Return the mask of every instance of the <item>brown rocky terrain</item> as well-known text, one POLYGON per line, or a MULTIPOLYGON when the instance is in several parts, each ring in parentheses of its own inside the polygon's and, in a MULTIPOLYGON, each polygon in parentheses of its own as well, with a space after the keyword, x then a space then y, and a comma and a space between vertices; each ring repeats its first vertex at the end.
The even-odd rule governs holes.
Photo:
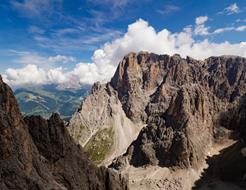
POLYGON ((30 189, 36 190, 59 189, 72 189, 77 190, 86 189, 90 190, 127 189, 127 181, 115 172, 105 168, 98 168, 89 160, 87 155, 80 146, 76 144, 70 136, 63 122, 57 114, 53 114, 48 121, 38 116, 32 116, 24 119, 20 113, 16 100, 10 87, 4 83, 0 77, 0 165, 0 189, 4 190, 17 189, 23 190, 30 189))
POLYGON ((163 166, 197 167, 200 159, 204 158, 207 149, 213 143, 213 130, 218 128, 221 123, 217 123, 219 115, 227 110, 231 107, 238 105, 240 99, 246 92, 246 69, 245 58, 237 57, 213 57, 209 58, 204 61, 197 61, 191 58, 183 59, 177 55, 171 57, 167 56, 160 56, 152 54, 131 54, 125 58, 118 68, 116 73, 111 82, 114 86, 117 84, 126 83, 125 88, 130 88, 127 90, 120 88, 119 97, 123 102, 123 107, 128 116, 146 121, 148 126, 142 129, 136 141, 128 148, 127 155, 130 164, 136 166, 141 166, 149 164, 153 165, 157 164, 163 166), (143 108, 132 106, 132 98, 135 102, 141 94, 154 88, 157 88, 149 97, 149 102, 142 101, 138 104, 144 105, 143 108), (147 78, 145 73, 151 73, 153 66, 162 80, 158 86, 157 74, 151 74, 147 78), (130 80, 130 78, 135 76, 139 79, 136 79, 137 84, 126 85, 130 80), (118 78, 115 76, 123 76, 128 75, 125 78, 129 80, 118 78), (130 77, 131 72, 135 74, 130 77), (129 93, 132 91, 137 93, 129 93))
POLYGON ((111 81, 106 84, 95 83, 90 93, 83 101, 80 109, 74 115, 67 129, 63 122, 57 114, 53 114, 50 119, 46 120, 38 116, 22 117, 11 89, 0 78, 0 189, 6 190, 13 189, 128 189, 128 181, 131 189, 173 189, 177 190, 200 189, 225 189, 241 190, 246 188, 245 180, 246 172, 246 109, 245 105, 246 89, 246 58, 230 56, 211 57, 203 61, 195 60, 189 57, 184 59, 177 55, 170 56, 141 52, 137 53, 129 53, 120 63, 111 81), (97 165, 110 165, 108 169, 104 167, 97 168, 88 158, 87 152, 97 165), (125 177, 129 175, 129 182, 125 177))
MULTIPOLYGON (((122 113, 124 120, 130 120, 131 125, 120 125, 126 132, 128 128, 138 127, 143 127, 136 139, 132 137, 124 146, 126 152, 121 156, 113 155, 115 144, 122 140, 114 137, 110 147, 110 151, 105 155, 100 159, 106 159, 108 154, 112 161, 113 156, 117 157, 110 166, 124 173, 130 167, 136 168, 153 167, 153 166, 162 168, 167 167, 176 170, 188 170, 200 171, 204 164, 205 158, 217 147, 233 146, 230 142, 243 141, 243 134, 245 134, 245 122, 238 123, 238 110, 241 105, 242 100, 246 93, 246 58, 235 56, 229 56, 211 57, 203 61, 193 59, 189 57, 184 59, 177 55, 170 56, 166 55, 160 55, 144 52, 137 53, 129 53, 120 63, 115 74, 110 82, 102 87, 98 88, 94 87, 90 95, 83 100, 81 108, 74 116, 71 122, 70 131, 73 137, 77 134, 80 125, 87 126, 80 131, 80 136, 76 140, 86 147, 91 138, 96 139, 102 128, 112 128, 117 132, 117 125, 111 125, 108 118, 115 123, 116 121, 112 114, 118 111, 122 113), (118 106, 116 111, 112 111, 112 97, 118 106), (109 108, 104 112, 93 109, 95 106, 101 108, 109 108), (84 137, 85 131, 89 134, 84 137), (106 100, 100 96, 107 97, 106 100), (91 100, 95 101, 91 105, 91 100), (93 116, 87 113, 93 113, 93 116)), ((235 153, 241 155, 240 151, 245 146, 244 141, 235 153)), ((89 149, 88 154, 94 154, 93 150, 89 149)), ((177 189, 186 189, 183 187, 177 185, 177 189)), ((100 151, 100 146, 94 152, 100 151)), ((224 163, 229 166, 230 161, 224 163)), ((183 181, 176 178, 175 181, 183 181)), ((223 172, 219 172, 221 177, 223 172)), ((246 173, 244 168, 242 172, 246 173)), ((242 180, 242 177, 236 178, 242 180)))

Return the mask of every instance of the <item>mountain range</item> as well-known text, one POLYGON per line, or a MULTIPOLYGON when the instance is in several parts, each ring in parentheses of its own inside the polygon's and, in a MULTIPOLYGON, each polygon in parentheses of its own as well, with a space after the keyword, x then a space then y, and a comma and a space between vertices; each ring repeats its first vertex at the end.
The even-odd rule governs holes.
POLYGON ((238 56, 228 56, 210 57, 202 61, 189 57, 183 58, 176 54, 172 56, 155 54, 146 52, 130 53, 123 58, 110 82, 106 84, 95 83, 92 88, 91 93, 83 99, 80 109, 75 113, 70 121, 69 131, 72 136, 88 153, 97 165, 103 165, 117 170, 124 175, 129 176, 130 189, 211 189, 210 186, 216 189, 245 189, 246 162, 243 152, 245 145, 245 128, 246 124, 245 109, 246 83, 246 59, 238 56))
MULTIPOLYGON (((190 57, 183 58, 179 55, 159 55, 147 52, 131 53, 125 56, 119 64, 115 73, 111 80, 105 84, 97 82, 93 85, 89 93, 83 98, 79 108, 73 115, 67 127, 57 113, 53 113, 50 117, 45 119, 40 116, 34 115, 22 116, 19 109, 18 104, 10 87, 0 79, 0 189, 63 189, 136 190, 140 189, 145 190, 242 190, 246 188, 246 58, 235 56, 226 56, 210 57, 204 60, 197 60, 190 57)), ((32 101, 45 102, 36 94, 27 92, 27 99, 32 101)))
POLYGON ((40 115, 45 118, 48 118, 55 112, 60 114, 61 118, 69 120, 74 112, 79 108, 81 100, 88 92, 91 86, 89 85, 85 85, 77 89, 60 88, 54 84, 49 85, 45 85, 32 87, 21 88, 17 88, 14 93, 15 97, 16 97, 21 110, 22 114, 26 116, 31 115, 40 115))

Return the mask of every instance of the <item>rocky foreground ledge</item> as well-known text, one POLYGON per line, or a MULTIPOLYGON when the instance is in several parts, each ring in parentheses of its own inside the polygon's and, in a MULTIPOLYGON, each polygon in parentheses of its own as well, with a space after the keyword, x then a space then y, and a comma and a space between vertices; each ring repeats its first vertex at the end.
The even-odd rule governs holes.
POLYGON ((127 180, 116 173, 103 167, 98 169, 89 159, 87 155, 80 146, 76 144, 70 136, 63 122, 60 118, 58 114, 53 114, 48 121, 38 116, 34 116, 23 118, 18 107, 17 102, 10 87, 3 82, 0 77, 0 190, 14 190, 12 189, 24 190, 30 189, 35 190, 96 190, 124 190, 128 189, 127 180))

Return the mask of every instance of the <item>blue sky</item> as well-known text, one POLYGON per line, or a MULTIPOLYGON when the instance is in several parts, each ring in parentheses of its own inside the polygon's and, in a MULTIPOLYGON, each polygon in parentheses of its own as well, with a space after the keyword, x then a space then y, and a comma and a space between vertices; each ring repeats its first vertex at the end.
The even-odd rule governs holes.
MULTIPOLYGON (((25 69, 28 65, 30 70, 34 69, 38 74, 43 72, 54 71, 52 77, 41 74, 41 77, 46 77, 38 82, 42 83, 52 82, 55 76, 62 79, 55 82, 64 83, 64 75, 74 78, 75 74, 82 83, 91 83, 95 80, 107 80, 114 70, 121 56, 132 50, 136 51, 143 50, 152 51, 156 53, 179 53, 184 56, 191 54, 197 58, 203 58, 213 54, 209 53, 203 55, 199 53, 196 43, 208 43, 205 47, 215 47, 211 44, 216 43, 217 55, 227 53, 234 54, 238 52, 231 51, 231 44, 238 45, 241 49, 238 54, 244 56, 246 48, 241 48, 246 40, 246 0, 233 1, 229 0, 188 0, 101 0, 1 0, 0 9, 0 71, 8 82, 18 85, 32 83, 35 78, 26 78, 25 69), (169 50, 167 48, 160 51, 151 45, 146 46, 137 40, 137 35, 131 34, 138 31, 140 36, 143 31, 152 28, 156 35, 165 29, 171 34, 175 35, 184 32, 191 36, 183 38, 183 33, 178 37, 174 37, 176 41, 174 46, 182 46, 181 48, 169 50), (180 45, 179 38, 189 43, 193 50, 185 49, 186 46, 180 45), (102 70, 104 66, 111 70, 106 77, 98 77, 106 72, 102 70), (130 35, 134 43, 126 44, 127 48, 122 48, 130 35), (80 76, 84 71, 89 78, 96 78, 93 80, 86 80, 80 76), (24 81, 21 84, 15 83, 19 76, 24 81), (136 23, 137 27, 132 26, 132 33, 129 30, 129 25, 136 23), (230 45, 218 46, 227 41, 230 45), (113 56, 112 54, 109 48, 114 48, 113 56), (229 50, 220 51, 221 47, 229 50), (110 44, 110 47, 106 47, 105 43, 110 44), (86 67, 86 63, 93 64, 86 67), (121 43, 115 42, 118 38, 121 43), (108 59, 103 62, 104 58, 108 59)), ((146 37, 142 35, 142 41, 150 39, 149 32, 146 37)), ((163 44, 168 44, 170 37, 163 39, 163 44)))

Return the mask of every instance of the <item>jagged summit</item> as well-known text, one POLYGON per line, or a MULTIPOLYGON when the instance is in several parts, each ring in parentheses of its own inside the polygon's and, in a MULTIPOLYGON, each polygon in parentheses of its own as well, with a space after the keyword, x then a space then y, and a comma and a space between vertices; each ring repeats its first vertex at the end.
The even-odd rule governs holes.
MULTIPOLYGON (((222 113, 240 104, 240 99, 246 94, 246 58, 235 56, 225 56, 211 57, 201 61, 189 57, 183 58, 179 55, 161 55, 145 52, 135 53, 131 52, 123 58, 110 82, 104 85, 95 84, 92 92, 83 101, 80 111, 75 113, 71 121, 69 130, 76 141, 83 145, 91 157, 98 164, 107 165, 116 158, 110 166, 123 171, 130 166, 137 167, 157 166, 164 167, 193 168, 200 168, 207 154, 213 146, 217 136, 228 129, 219 122, 222 113)), ((229 129, 227 135, 234 132, 229 129)))
POLYGON ((217 114, 223 112, 228 103, 236 104, 246 91, 246 59, 242 57, 234 56, 211 57, 203 61, 196 60, 189 57, 185 59, 177 55, 170 56, 166 55, 158 55, 150 53, 144 53, 136 54, 132 53, 121 61, 113 78, 110 83, 117 91, 124 110, 127 116, 132 120, 137 122, 141 120, 149 125, 141 131, 136 142, 136 146, 134 150, 139 152, 132 152, 133 146, 127 150, 134 157, 131 162, 135 165, 154 164, 164 161, 168 164, 160 163, 168 166, 170 162, 174 162, 174 165, 179 165, 179 160, 183 160, 181 164, 188 166, 193 165, 202 158, 207 146, 212 140, 212 131, 217 114), (158 133, 163 130, 164 136, 159 137, 160 143, 166 144, 157 146, 158 140, 158 133), (201 131, 204 133, 203 138, 198 138, 201 131), (151 134, 153 130, 160 131, 156 134, 151 134), (146 133, 143 133, 144 130, 150 130, 146 133), (162 151, 159 146, 164 146, 162 151), (141 163, 135 164, 134 160, 141 163), (163 141, 162 138, 166 138, 170 138, 163 141), (162 155, 159 158, 158 154, 162 155))

